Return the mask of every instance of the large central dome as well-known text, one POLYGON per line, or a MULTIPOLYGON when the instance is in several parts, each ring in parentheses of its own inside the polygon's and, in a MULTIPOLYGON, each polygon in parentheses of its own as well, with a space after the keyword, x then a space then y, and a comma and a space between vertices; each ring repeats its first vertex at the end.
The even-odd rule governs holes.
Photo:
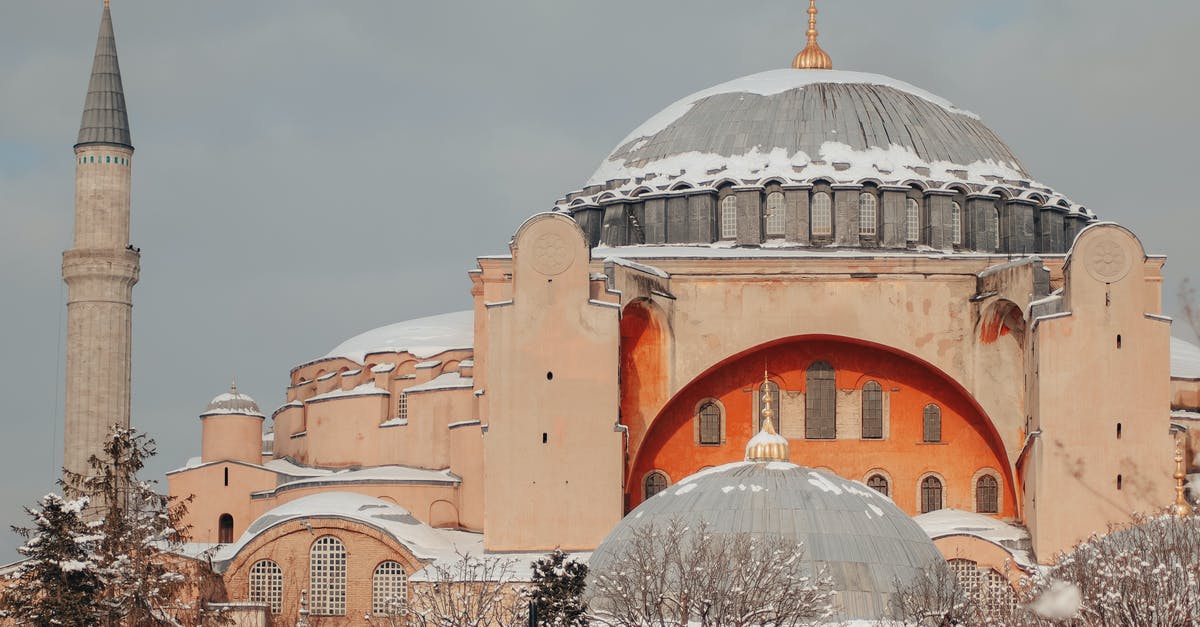
POLYGON ((603 161, 581 189, 566 195, 556 208, 572 213, 596 247, 646 244, 706 244, 761 245, 914 249, 1016 254, 1063 253, 1092 215, 1033 179, 1007 145, 973 113, 907 83, 875 74, 817 69, 780 69, 747 76, 689 95, 660 111, 630 133, 603 161))
POLYGON ((783 69, 747 76, 695 93, 673 104, 634 130, 606 159, 588 181, 589 186, 627 178, 630 184, 653 175, 699 184, 724 178, 755 179, 777 176, 793 179, 828 176, 840 181, 868 178, 896 181, 923 177, 918 168, 937 171, 937 178, 956 178, 945 171, 967 169, 967 179, 988 184, 987 176, 1016 180, 1030 179, 1008 147, 976 115, 906 83, 875 74, 836 71, 783 69))

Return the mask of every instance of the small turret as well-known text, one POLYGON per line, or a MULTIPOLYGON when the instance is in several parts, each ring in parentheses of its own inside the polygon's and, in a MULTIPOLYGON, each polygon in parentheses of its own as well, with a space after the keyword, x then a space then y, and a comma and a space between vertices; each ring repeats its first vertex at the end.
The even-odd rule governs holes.
POLYGON ((221 394, 214 398, 200 415, 202 422, 202 462, 225 461, 237 461, 255 464, 262 464, 262 428, 265 417, 254 400, 249 396, 239 392, 234 381, 229 392, 221 394))

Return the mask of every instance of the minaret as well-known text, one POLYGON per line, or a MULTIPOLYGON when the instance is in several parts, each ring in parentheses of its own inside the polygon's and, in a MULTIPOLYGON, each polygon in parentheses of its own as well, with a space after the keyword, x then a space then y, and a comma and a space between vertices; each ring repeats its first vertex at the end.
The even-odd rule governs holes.
POLYGON ((132 289, 139 277, 139 252, 129 244, 131 162, 133 151, 108 0, 105 1, 78 140, 74 147, 76 163, 74 235, 73 246, 63 254, 63 280, 68 284, 64 467, 69 471, 87 475, 89 457, 98 452, 111 425, 130 425, 132 289))

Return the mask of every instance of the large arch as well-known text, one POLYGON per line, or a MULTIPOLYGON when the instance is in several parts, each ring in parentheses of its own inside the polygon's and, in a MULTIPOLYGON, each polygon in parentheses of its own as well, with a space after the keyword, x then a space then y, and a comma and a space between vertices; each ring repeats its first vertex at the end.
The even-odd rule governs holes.
POLYGON ((631 446, 638 446, 654 416, 642 414, 646 408, 661 406, 667 400, 669 380, 667 371, 669 335, 665 315, 657 305, 648 299, 637 299, 625 306, 620 320, 620 409, 622 423, 628 426, 631 446))
MULTIPOLYGON (((873 469, 884 468, 891 475, 896 503, 909 514, 918 513, 914 487, 921 476, 933 471, 947 478, 946 507, 972 510, 971 479, 980 467, 1000 468, 1006 494, 1017 495, 1011 462, 999 433, 979 404, 957 381, 922 359, 885 346, 841 336, 809 335, 782 338, 750 349, 716 363, 678 391, 646 427, 644 437, 636 442, 631 439, 629 477, 636 478, 657 468, 676 478, 690 475, 702 467, 743 460, 745 445, 754 433, 755 393, 767 367, 783 389, 779 410, 784 433, 791 442, 792 461, 804 466, 826 466, 842 476, 857 480, 873 469), (832 440, 808 440, 804 431, 806 368, 816 361, 830 362, 835 370, 837 405, 837 438, 832 440), (697 447, 693 437, 693 409, 701 398, 716 398, 726 409, 726 442, 721 446, 697 447), (886 429, 883 440, 861 438, 861 382, 872 379, 883 385, 886 429), (923 409, 932 402, 942 411, 944 437, 937 443, 924 443, 921 430, 923 409)), ((1007 518, 1018 516, 1019 498, 1006 499, 999 516, 1007 518)), ((628 496, 632 507, 641 502, 641 495, 632 490, 628 496)))

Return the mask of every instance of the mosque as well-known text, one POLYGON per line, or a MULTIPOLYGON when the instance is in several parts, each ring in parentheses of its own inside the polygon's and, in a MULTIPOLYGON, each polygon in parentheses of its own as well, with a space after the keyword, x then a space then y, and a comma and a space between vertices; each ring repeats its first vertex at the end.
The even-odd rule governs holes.
MULTIPOLYGON (((352 618, 385 611, 387 601, 428 577, 428 566, 467 551, 527 560, 558 547, 586 558, 609 536, 620 538, 631 511, 686 517, 709 511, 729 530, 786 530, 819 545, 828 533, 841 546, 902 534, 911 567, 927 562, 933 546, 968 580, 999 589, 1096 531, 1174 502, 1177 445, 1194 454, 1192 427, 1200 420, 1200 348, 1171 338, 1171 321, 1161 310, 1164 256, 1148 254, 1138 237, 1038 181, 979 116, 905 82, 880 75, 838 70, 819 45, 812 0, 807 45, 788 68, 738 78, 690 95, 654 114, 622 140, 583 184, 517 228, 506 255, 480 257, 467 273, 472 309, 370 329, 289 371, 283 404, 268 411, 235 387, 203 409, 201 453, 167 475, 172 496, 196 495, 187 519, 197 546, 210 548, 231 600, 259 604, 266 613, 296 617, 305 590, 312 615, 352 618), (711 478, 741 472, 792 496, 790 515, 711 478), (790 478, 738 466, 756 434, 777 432, 772 466, 796 469, 790 478), (683 484, 709 488, 708 498, 682 499, 683 484)), ((130 314, 140 255, 128 245, 130 175, 133 152, 110 14, 105 7, 77 153, 76 241, 63 260, 69 290, 67 467, 80 469, 113 415, 128 423, 130 314)), ((883 558, 859 553, 825 560, 849 572, 874 572, 883 558)), ((851 616, 868 619, 882 602, 871 590, 858 595, 851 616)))

